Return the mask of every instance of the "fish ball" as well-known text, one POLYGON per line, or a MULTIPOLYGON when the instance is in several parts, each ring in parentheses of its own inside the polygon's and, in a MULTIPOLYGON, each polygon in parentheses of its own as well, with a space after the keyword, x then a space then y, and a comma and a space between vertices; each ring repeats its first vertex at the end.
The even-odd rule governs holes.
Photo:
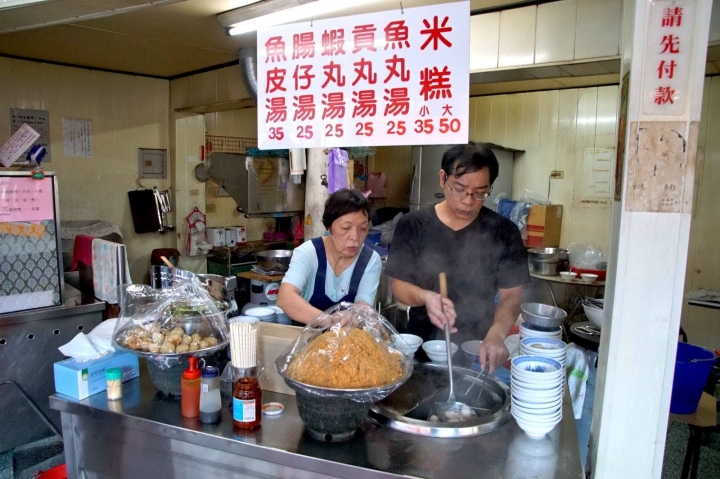
POLYGON ((192 337, 189 335, 183 335, 182 338, 182 344, 187 345, 189 345, 192 341, 192 337))
POLYGON ((178 353, 185 353, 189 351, 189 345, 187 344, 181 344, 177 346, 176 347, 175 352, 178 353))

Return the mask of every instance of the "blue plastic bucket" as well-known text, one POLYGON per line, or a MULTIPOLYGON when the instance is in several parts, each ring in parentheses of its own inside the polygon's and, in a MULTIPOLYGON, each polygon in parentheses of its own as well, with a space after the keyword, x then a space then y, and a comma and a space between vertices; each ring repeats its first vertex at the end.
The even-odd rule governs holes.
POLYGON ((713 352, 695 345, 680 342, 678 345, 670 408, 670 412, 676 414, 691 414, 696 411, 705 385, 717 357, 713 352))
POLYGON ((380 242, 382 234, 382 230, 374 229, 370 229, 366 238, 366 243, 369 243, 370 246, 374 246, 376 244, 380 242))

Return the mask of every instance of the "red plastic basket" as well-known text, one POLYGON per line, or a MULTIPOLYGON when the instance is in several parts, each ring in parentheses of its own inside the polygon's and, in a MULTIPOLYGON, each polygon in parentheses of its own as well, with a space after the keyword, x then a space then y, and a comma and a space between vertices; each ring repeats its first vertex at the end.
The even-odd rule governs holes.
POLYGON ((576 272, 578 275, 578 280, 581 273, 582 274, 587 273, 592 274, 597 274, 598 276, 597 280, 600 281, 605 281, 606 277, 606 270, 602 270, 586 269, 571 267, 570 271, 572 272, 576 272))
POLYGON ((67 472, 65 464, 61 464, 50 469, 46 471, 41 471, 37 473, 36 479, 67 479, 67 472))

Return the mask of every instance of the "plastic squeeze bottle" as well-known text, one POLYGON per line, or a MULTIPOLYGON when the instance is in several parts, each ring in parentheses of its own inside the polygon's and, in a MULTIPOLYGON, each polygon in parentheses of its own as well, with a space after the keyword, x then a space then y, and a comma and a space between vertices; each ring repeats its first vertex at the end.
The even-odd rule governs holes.
POLYGON ((210 424, 219 422, 221 418, 221 400, 219 378, 219 368, 212 366, 206 366, 202 370, 200 401, 200 411, 199 416, 201 422, 210 424))
POLYGON ((183 373, 181 380, 181 410, 182 416, 190 418, 199 417, 200 392, 201 380, 200 381, 201 372, 198 366, 197 358, 190 356, 188 368, 183 373))

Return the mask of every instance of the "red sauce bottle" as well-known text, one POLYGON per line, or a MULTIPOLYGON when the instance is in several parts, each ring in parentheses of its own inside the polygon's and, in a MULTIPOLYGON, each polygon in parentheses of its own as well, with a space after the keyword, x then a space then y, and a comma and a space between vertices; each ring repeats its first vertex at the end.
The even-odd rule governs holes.
POLYGON ((197 357, 189 357, 189 367, 183 373, 181 381, 181 413, 183 417, 193 418, 199 416, 199 411, 201 372, 198 366, 197 357))
POLYGON ((233 420, 234 426, 243 429, 253 429, 260 425, 262 414, 262 390, 260 389, 257 377, 242 377, 236 381, 233 392, 233 420))

